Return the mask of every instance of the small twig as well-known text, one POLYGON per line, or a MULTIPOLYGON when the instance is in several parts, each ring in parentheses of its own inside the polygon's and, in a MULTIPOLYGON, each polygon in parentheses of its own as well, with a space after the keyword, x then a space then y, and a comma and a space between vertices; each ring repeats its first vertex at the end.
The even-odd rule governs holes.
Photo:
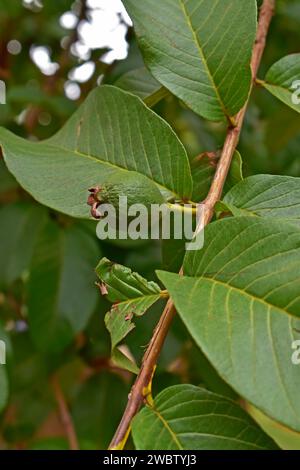
MULTIPOLYGON (((138 376, 132 388, 126 408, 121 421, 109 448, 112 449, 122 449, 126 442, 130 427, 133 418, 139 410, 145 399, 144 392, 152 378, 153 372, 171 324, 176 312, 173 302, 169 299, 159 321, 143 359, 141 368, 138 376)), ((202 204, 204 209, 204 225, 202 219, 202 225, 206 226, 210 222, 214 212, 215 205, 221 196, 235 150, 238 144, 248 102, 238 114, 235 120, 236 126, 229 128, 216 172, 207 197, 202 204)), ((266 43, 266 38, 274 11, 275 4, 275 0, 264 0, 261 10, 256 39, 251 62, 253 80, 253 84, 256 77, 266 43)))
POLYGON ((59 411, 60 416, 69 444, 70 450, 79 450, 79 446, 77 437, 72 419, 64 396, 58 377, 55 375, 51 378, 51 382, 54 394, 57 404, 59 411))

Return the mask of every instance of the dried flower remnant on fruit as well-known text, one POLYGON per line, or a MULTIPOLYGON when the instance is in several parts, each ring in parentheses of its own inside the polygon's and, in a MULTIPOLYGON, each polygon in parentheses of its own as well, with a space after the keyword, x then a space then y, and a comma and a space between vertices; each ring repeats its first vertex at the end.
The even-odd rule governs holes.
POLYGON ((101 219, 102 215, 98 209, 98 208, 100 204, 100 200, 98 199, 98 195, 101 191, 101 188, 98 186, 94 186, 96 187, 93 187, 88 190, 90 194, 88 197, 87 204, 92 207, 91 208, 91 216, 97 220, 101 219))
POLYGON ((107 295, 108 293, 107 287, 105 283, 97 283, 96 285, 98 286, 102 296, 107 295))

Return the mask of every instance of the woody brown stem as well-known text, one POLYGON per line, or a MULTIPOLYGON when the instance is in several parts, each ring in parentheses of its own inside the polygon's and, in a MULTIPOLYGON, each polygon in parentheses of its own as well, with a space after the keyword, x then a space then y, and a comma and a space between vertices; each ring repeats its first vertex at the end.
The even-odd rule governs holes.
MULTIPOLYGON (((154 331, 152 338, 144 356, 139 374, 132 388, 124 414, 110 445, 109 449, 122 449, 124 446, 129 433, 131 422, 133 418, 139 410, 145 399, 144 391, 148 388, 149 383, 152 378, 153 372, 176 311, 173 302, 169 299, 154 331)), ((238 144, 248 102, 238 114, 235 119, 235 126, 228 129, 220 159, 207 197, 202 204, 204 212, 202 223, 205 226, 210 223, 214 213, 214 207, 221 197, 223 189, 228 173, 234 153, 238 144)), ((264 0, 263 4, 261 8, 257 34, 252 56, 251 64, 253 79, 252 87, 256 77, 266 43, 266 38, 274 11, 275 5, 275 0, 264 0)))

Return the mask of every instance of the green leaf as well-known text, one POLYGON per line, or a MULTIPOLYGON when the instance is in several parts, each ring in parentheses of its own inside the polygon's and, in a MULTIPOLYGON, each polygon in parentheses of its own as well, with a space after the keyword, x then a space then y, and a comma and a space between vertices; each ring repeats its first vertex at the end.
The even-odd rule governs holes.
POLYGON ((1 266, 0 275, 0 287, 8 287, 15 281, 28 271, 32 256, 35 243, 40 230, 45 220, 45 212, 43 208, 35 204, 19 202, 2 207, 0 211, 1 228, 0 235, 0 262, 1 266))
POLYGON ((112 336, 112 346, 114 347, 123 339, 127 336, 127 335, 135 326, 131 319, 141 316, 160 298, 160 290, 155 294, 138 294, 141 296, 135 298, 126 300, 119 303, 114 304, 111 310, 105 318, 106 325, 112 336))
POLYGON ((266 89, 281 101, 299 113, 300 111, 300 54, 291 54, 281 59, 272 66, 267 73, 264 81, 259 81, 266 89))
POLYGON ((139 97, 150 107, 152 107, 168 94, 168 91, 160 85, 160 83, 156 81, 145 67, 141 67, 141 68, 130 71, 121 76, 114 84, 114 85, 139 97))
POLYGON ((192 385, 176 385, 163 390, 156 398, 153 407, 147 406, 135 417, 132 427, 134 442, 138 450, 256 450, 277 449, 275 443, 263 432, 243 409, 233 401, 192 385))
POLYGON ((86 203, 89 187, 102 184, 114 172, 118 171, 126 178, 126 170, 134 170, 148 177, 159 185, 160 189, 180 199, 189 199, 192 191, 192 183, 189 164, 185 149, 169 125, 144 105, 140 99, 117 88, 109 86, 101 86, 92 91, 84 103, 57 134, 47 141, 39 142, 27 141, 16 136, 3 128, 0 128, 0 143, 7 166, 22 186, 38 201, 52 208, 76 217, 89 217, 89 209, 86 203))
MULTIPOLYGON (((200 202, 205 199, 209 191, 212 180, 215 173, 219 158, 219 153, 212 152, 210 153, 203 153, 194 159, 191 166, 193 182, 193 201, 200 202)), ((228 176, 224 188, 224 192, 227 192, 231 188, 243 180, 242 167, 243 164, 241 156, 239 152, 235 151, 228 176)))
POLYGON ((230 211, 235 215, 254 215, 263 217, 280 218, 285 218, 292 222, 300 225, 300 178, 284 176, 270 175, 256 175, 247 178, 232 188, 226 195, 223 200, 223 210, 227 208, 230 211))
POLYGON ((300 320, 300 277, 299 273, 300 257, 300 232, 295 226, 276 221, 250 217, 240 217, 221 220, 208 226, 205 232, 205 244, 203 250, 187 253, 184 263, 184 276, 161 272, 157 274, 168 290, 175 303, 178 313, 196 342, 222 377, 241 395, 272 418, 296 430, 300 430, 300 377, 299 370, 292 362, 292 342, 299 338, 300 320))
POLYGON ((167 2, 158 2, 154 0, 144 0, 140 2, 133 0, 122 0, 133 22, 136 34, 146 63, 154 77, 175 95, 185 102, 191 109, 205 118, 215 121, 222 120, 224 115, 233 116, 241 109, 248 96, 251 81, 250 60, 256 29, 257 9, 255 0, 204 0, 172 0, 167 2))
POLYGON ((36 345, 43 351, 61 351, 72 341, 73 337, 85 327, 96 306, 97 300, 97 291, 94 285, 93 266, 100 253, 96 241, 88 234, 76 226, 72 226, 64 230, 59 228, 54 222, 49 222, 44 228, 35 248, 30 274, 28 300, 29 319, 30 331, 36 345))
POLYGON ((161 298, 162 294, 159 286, 155 283, 147 280, 127 267, 111 262, 107 258, 103 258, 96 268, 96 272, 101 281, 100 286, 101 292, 114 304, 109 312, 105 315, 105 323, 111 337, 112 358, 116 364, 135 373, 138 371, 136 365, 117 348, 120 343, 135 327, 133 319, 141 316, 157 301, 161 298))
POLYGON ((148 295, 155 295, 160 294, 160 288, 154 281, 148 281, 138 274, 134 272, 128 267, 112 262, 106 258, 103 257, 96 268, 96 272, 101 281, 102 285, 104 285, 107 290, 107 299, 111 302, 115 303, 137 298, 148 295))

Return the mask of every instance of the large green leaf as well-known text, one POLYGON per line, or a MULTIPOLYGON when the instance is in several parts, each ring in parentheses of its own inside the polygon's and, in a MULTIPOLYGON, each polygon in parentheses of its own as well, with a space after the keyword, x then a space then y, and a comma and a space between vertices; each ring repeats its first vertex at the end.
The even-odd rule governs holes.
POLYGON ((281 59, 272 66, 267 73, 264 81, 259 82, 271 93, 284 103, 299 113, 300 111, 300 54, 291 54, 281 59))
POLYGON ((159 286, 152 281, 148 281, 141 276, 125 266, 112 262, 105 258, 103 258, 96 268, 96 272, 101 281, 100 288, 102 292, 113 304, 112 309, 105 315, 105 324, 111 336, 112 358, 116 364, 134 372, 138 371, 136 365, 123 354, 117 347, 120 343, 135 327, 134 318, 142 316, 154 303, 160 299, 162 294, 159 286))
POLYGON ((205 231, 205 244, 203 250, 187 253, 184 263, 184 276, 168 273, 160 272, 159 277, 165 285, 174 301, 179 314, 197 343, 222 377, 239 393, 252 403, 274 419, 296 430, 300 430, 300 379, 299 368, 292 363, 292 342, 299 338, 300 320, 300 233, 297 227, 277 221, 252 217, 238 217, 221 220, 210 225, 205 231))
POLYGON ((160 288, 155 282, 147 280, 137 273, 133 272, 130 268, 111 261, 103 257, 96 268, 96 272, 101 281, 101 287, 105 288, 107 299, 114 303, 119 303, 126 300, 138 298, 145 295, 156 295, 160 293, 160 288))
POLYGON ((257 450, 276 449, 276 445, 255 423, 249 415, 233 401, 229 399, 192 385, 176 385, 163 390, 154 401, 154 406, 144 408, 134 419, 132 428, 135 445, 138 450, 257 450))
POLYGON ((22 139, 0 127, 0 141, 7 166, 22 186, 40 202, 52 208, 76 217, 89 217, 89 210, 86 203, 88 188, 103 183, 112 172, 120 171, 126 179, 126 170, 133 170, 143 174, 158 184, 162 191, 170 192, 180 199, 189 199, 192 191, 192 182, 189 164, 185 149, 168 124, 144 105, 140 99, 117 88, 109 86, 102 86, 92 91, 84 103, 61 130, 52 138, 42 142, 33 142, 22 139))
POLYGON ((75 335, 85 327, 96 306, 97 298, 97 291, 94 285, 93 266, 100 253, 96 241, 87 233, 75 225, 64 230, 59 228, 55 222, 49 222, 44 228, 38 240, 34 253, 30 274, 28 304, 30 331, 35 343, 41 351, 60 351, 72 340, 75 335))
POLYGON ((252 48, 255 36, 257 15, 255 0, 170 0, 162 2, 155 0, 122 0, 134 23, 136 34, 146 62, 154 77, 174 94, 181 99, 194 111, 204 117, 215 121, 224 119, 224 115, 234 116, 244 104, 248 95, 251 81, 250 62, 252 48))
POLYGON ((226 195, 223 200, 224 208, 229 210, 235 215, 255 215, 263 217, 282 218, 286 218, 295 223, 300 225, 300 178, 284 176, 270 175, 256 175, 247 178, 232 188, 226 195))

